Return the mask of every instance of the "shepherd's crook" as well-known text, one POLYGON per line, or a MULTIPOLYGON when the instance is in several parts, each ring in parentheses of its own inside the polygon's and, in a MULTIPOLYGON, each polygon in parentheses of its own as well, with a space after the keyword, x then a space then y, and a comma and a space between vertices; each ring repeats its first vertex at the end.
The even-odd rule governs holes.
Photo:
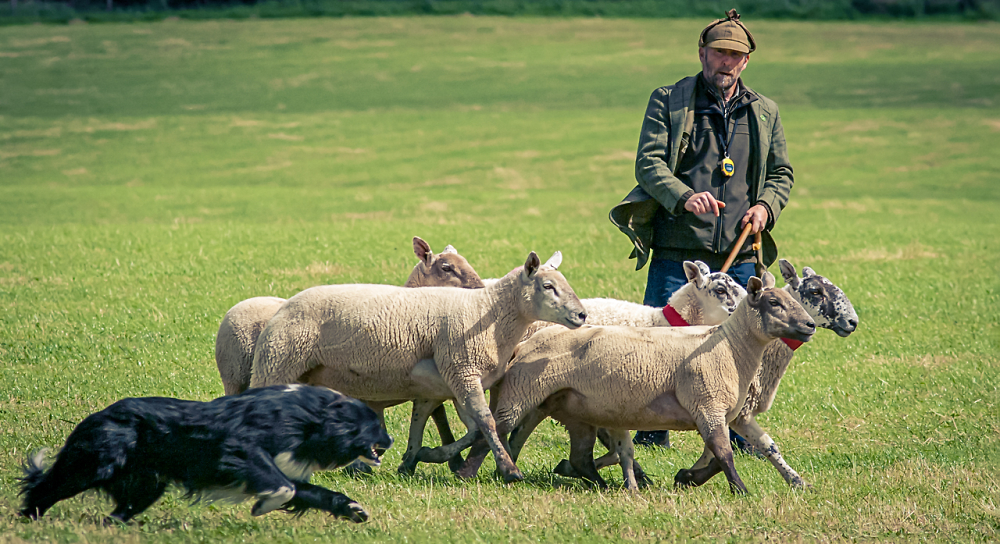
POLYGON ((732 250, 721 269, 721 273, 726 273, 730 267, 732 263, 749 234, 753 226, 751 222, 748 221, 732 250))

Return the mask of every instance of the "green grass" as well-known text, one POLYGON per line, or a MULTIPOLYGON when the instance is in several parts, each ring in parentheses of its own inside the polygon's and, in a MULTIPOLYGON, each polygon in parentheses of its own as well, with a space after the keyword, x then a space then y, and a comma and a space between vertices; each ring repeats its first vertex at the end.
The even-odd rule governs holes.
MULTIPOLYGON (((451 243, 487 278, 522 264, 528 251, 564 253, 563 271, 581 296, 641 300, 646 275, 634 271, 627 240, 607 220, 607 211, 634 185, 632 162, 644 105, 652 89, 698 71, 694 40, 703 21, 435 17, 6 27, 0 38, 0 542, 388 541, 799 540, 931 540, 994 541, 1000 538, 1000 278, 999 240, 1000 36, 999 25, 751 22, 760 47, 744 75, 748 84, 780 103, 797 184, 775 232, 782 256, 830 278, 849 294, 861 318, 860 330, 845 340, 825 331, 796 354, 772 410, 759 419, 815 491, 793 493, 767 463, 739 456, 737 466, 752 495, 734 499, 720 476, 699 490, 675 491, 671 476, 701 454, 696 433, 676 433, 672 451, 639 451, 656 484, 637 495, 593 492, 547 472, 568 449, 564 430, 544 423, 519 462, 529 480, 507 487, 490 478, 490 461, 475 482, 456 482, 443 467, 421 466, 413 479, 394 475, 403 448, 394 447, 375 477, 354 479, 340 473, 319 474, 317 481, 353 496, 372 512, 368 525, 348 525, 320 515, 249 517, 249 506, 193 505, 174 492, 124 528, 98 526, 110 504, 90 494, 60 503, 38 524, 16 520, 18 467, 28 450, 59 446, 77 421, 122 396, 165 395, 207 400, 223 393, 213 360, 214 334, 228 307, 256 295, 288 296, 315 284, 345 282, 402 283, 415 261, 409 239, 418 234, 438 250, 451 243)), ((390 433, 403 441, 408 411, 402 406, 389 411, 390 433)))

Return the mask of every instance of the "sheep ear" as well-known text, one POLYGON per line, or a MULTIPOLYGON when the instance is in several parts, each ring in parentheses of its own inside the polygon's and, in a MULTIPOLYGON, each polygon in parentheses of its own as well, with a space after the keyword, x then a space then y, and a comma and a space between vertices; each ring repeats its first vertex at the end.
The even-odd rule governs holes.
POLYGON ((413 239, 413 247, 415 255, 422 261, 424 262, 425 266, 430 266, 434 260, 434 255, 429 245, 422 239, 415 236, 413 239))
POLYGON ((748 282, 747 291, 750 302, 756 304, 761 298, 764 288, 763 281, 759 278, 752 276, 748 282))
POLYGON ((442 252, 442 254, 456 254, 458 253, 456 249, 451 245, 450 244, 446 246, 442 252))
POLYGON ((531 251, 525 263, 524 268, 524 272, 528 277, 532 277, 537 271, 540 265, 540 259, 534 251, 531 251))
POLYGON ((809 267, 803 267, 802 272, 802 277, 804 278, 816 275, 815 271, 809 267))
POLYGON ((775 287, 776 279, 775 281, 775 276, 771 273, 769 271, 765 270, 762 275, 763 284, 765 288, 771 288, 775 287))
POLYGON ((799 285, 799 279, 797 276, 795 268, 790 262, 784 259, 779 259, 779 265, 781 273, 785 282, 794 289, 798 289, 799 285))
POLYGON ((550 266, 554 269, 558 269, 562 261, 562 255, 560 251, 556 251, 550 258, 543 266, 550 266))
POLYGON ((707 276, 711 274, 711 270, 707 264, 699 260, 693 261, 698 267, 702 275, 707 276))
POLYGON ((704 288, 707 282, 706 275, 697 262, 687 261, 683 261, 683 268, 689 284, 692 283, 698 288, 704 288))

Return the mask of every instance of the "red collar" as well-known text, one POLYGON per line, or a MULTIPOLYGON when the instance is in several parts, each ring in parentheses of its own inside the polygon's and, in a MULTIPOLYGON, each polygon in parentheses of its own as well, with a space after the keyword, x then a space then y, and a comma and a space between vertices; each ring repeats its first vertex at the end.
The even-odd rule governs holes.
POLYGON ((677 327, 689 326, 689 324, 673 307, 668 304, 663 307, 662 311, 664 316, 670 325, 670 326, 677 327))
MULTIPOLYGON (((662 310, 664 316, 670 325, 670 326, 677 327, 691 326, 673 307, 668 304, 662 310)), ((791 339, 783 338, 779 339, 794 351, 803 344, 803 342, 791 339)))
POLYGON ((786 344, 790 349, 795 350, 803 344, 803 342, 791 339, 783 338, 779 339, 786 344))

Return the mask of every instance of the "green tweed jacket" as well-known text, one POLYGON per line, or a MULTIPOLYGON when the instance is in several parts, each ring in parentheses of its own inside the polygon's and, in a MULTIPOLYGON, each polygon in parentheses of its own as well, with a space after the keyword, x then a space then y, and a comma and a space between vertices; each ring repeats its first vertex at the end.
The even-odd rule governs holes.
MULTIPOLYGON (((654 216, 661 205, 672 213, 680 199, 690 188, 674 175, 691 138, 694 121, 695 91, 697 76, 682 79, 674 85, 662 87, 653 92, 641 131, 636 163, 636 179, 638 184, 610 213, 610 221, 630 238, 634 246, 630 258, 637 258, 637 271, 645 265, 650 257, 654 216)), ((750 104, 753 114, 750 119, 750 136, 757 154, 756 170, 748 173, 748 181, 754 193, 753 203, 763 202, 770 208, 771 216, 762 235, 764 267, 769 266, 777 257, 777 248, 769 232, 788 200, 794 180, 777 105, 771 100, 758 94, 759 99, 750 104)))

